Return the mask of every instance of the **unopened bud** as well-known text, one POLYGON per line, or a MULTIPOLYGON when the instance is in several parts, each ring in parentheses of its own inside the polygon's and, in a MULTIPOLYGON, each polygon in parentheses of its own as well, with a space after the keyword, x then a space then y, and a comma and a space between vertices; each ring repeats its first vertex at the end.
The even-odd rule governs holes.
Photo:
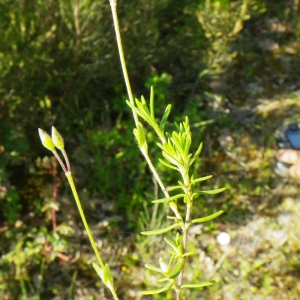
POLYGON ((49 134, 46 133, 46 132, 39 128, 38 130, 41 141, 43 146, 49 150, 51 151, 55 150, 55 146, 52 139, 49 134))
POLYGON ((59 132, 58 132, 54 126, 52 126, 52 139, 55 146, 56 147, 61 150, 65 149, 64 148, 64 142, 63 138, 59 132))

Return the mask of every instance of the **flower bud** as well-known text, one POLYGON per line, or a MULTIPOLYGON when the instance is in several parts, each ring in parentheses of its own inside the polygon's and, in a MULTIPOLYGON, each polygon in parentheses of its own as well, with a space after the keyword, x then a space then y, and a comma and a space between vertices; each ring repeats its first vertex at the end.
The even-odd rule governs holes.
POLYGON ((160 256, 159 261, 160 267, 163 272, 167 272, 168 270, 168 266, 167 265, 161 257, 160 256))
POLYGON ((38 130, 41 141, 43 146, 49 150, 51 151, 55 150, 55 146, 53 142, 51 137, 46 132, 39 128, 38 130))
POLYGON ((52 139, 55 146, 56 147, 61 150, 65 149, 64 148, 64 142, 63 138, 59 132, 58 132, 54 126, 52 126, 52 139))

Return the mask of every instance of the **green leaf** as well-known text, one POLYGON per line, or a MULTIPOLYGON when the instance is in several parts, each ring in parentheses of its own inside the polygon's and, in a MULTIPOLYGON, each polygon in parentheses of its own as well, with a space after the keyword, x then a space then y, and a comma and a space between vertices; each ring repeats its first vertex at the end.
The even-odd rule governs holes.
POLYGON ((145 264, 145 267, 150 270, 156 272, 166 275, 166 273, 161 269, 150 264, 145 264))
POLYGON ((217 279, 213 280, 205 282, 198 284, 185 284, 180 287, 180 289, 185 289, 189 288, 187 289, 194 288, 201 288, 203 287, 212 285, 220 281, 220 279, 217 279))
POLYGON ((171 163, 177 166, 181 166, 183 167, 182 165, 178 160, 173 157, 169 155, 165 152, 163 151, 162 153, 165 158, 171 163))
POLYGON ((178 259, 174 267, 174 268, 168 277, 172 279, 176 278, 178 276, 182 269, 183 265, 185 261, 185 259, 183 258, 178 258, 178 259))
POLYGON ((150 95, 150 107, 151 117, 153 121, 155 121, 154 108, 154 91, 153 86, 151 86, 150 95))
POLYGON ((201 191, 197 191, 192 195, 195 196, 193 195, 204 194, 217 194, 222 192, 227 189, 226 188, 225 186, 224 188, 214 189, 216 190, 201 191))
POLYGON ((179 194, 171 197, 159 199, 157 200, 153 200, 152 203, 164 203, 172 201, 176 199, 181 198, 185 196, 185 194, 179 194))
POLYGON ((188 253, 183 254, 183 257, 192 256, 197 254, 197 252, 195 251, 189 251, 191 252, 186 252, 188 253))
POLYGON ((179 251, 178 246, 175 241, 172 240, 165 237, 164 240, 173 248, 177 255, 180 254, 179 251))
POLYGON ((170 279, 165 277, 166 278, 157 279, 157 282, 161 282, 159 283, 164 282, 169 281, 167 282, 172 282, 174 281, 170 279))
POLYGON ((138 144, 141 150, 144 155, 147 154, 148 150, 148 147, 145 134, 144 129, 141 123, 139 122, 138 121, 137 127, 133 131, 136 138, 138 142, 138 144))
POLYGON ((161 159, 158 160, 164 165, 177 171, 178 171, 180 170, 176 167, 168 163, 161 159))
POLYGON ((127 105, 135 112, 137 112, 135 113, 141 117, 141 118, 145 119, 145 116, 143 112, 142 112, 136 107, 132 104, 131 105, 130 101, 126 100, 127 105))
POLYGON ((146 291, 142 291, 141 294, 144 295, 150 295, 157 294, 167 291, 171 289, 174 283, 172 282, 174 281, 171 282, 164 287, 159 289, 146 291))
POLYGON ((206 217, 195 219, 191 221, 192 224, 205 222, 208 221, 209 221, 219 216, 225 212, 225 210, 221 210, 213 214, 206 217))
POLYGON ((209 175, 204 177, 203 177, 195 179, 196 180, 192 180, 191 184, 193 184, 203 181, 207 180, 213 177, 213 175, 209 175))
POLYGON ((164 127, 166 123, 171 110, 171 104, 169 104, 166 108, 163 116, 160 123, 160 128, 163 132, 164 128, 164 127))
POLYGON ((172 191, 178 189, 182 189, 182 186, 172 186, 174 187, 170 187, 169 186, 168 191, 172 191))
POLYGON ((197 150, 193 158, 190 162, 190 167, 192 165, 194 161, 198 158, 201 152, 203 147, 203 143, 201 142, 198 149, 197 150))
POLYGON ((142 232, 141 233, 141 234, 146 235, 153 235, 162 234, 167 232, 173 229, 181 226, 181 224, 177 223, 174 224, 168 227, 160 229, 150 231, 142 232))

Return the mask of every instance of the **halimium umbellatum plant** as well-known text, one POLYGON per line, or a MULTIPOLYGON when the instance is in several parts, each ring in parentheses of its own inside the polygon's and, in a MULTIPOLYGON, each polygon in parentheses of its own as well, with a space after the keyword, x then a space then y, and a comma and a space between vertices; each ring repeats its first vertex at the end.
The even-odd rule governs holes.
MULTIPOLYGON (((110 0, 120 58, 129 99, 127 103, 133 114, 135 125, 133 132, 139 147, 150 169, 164 194, 164 198, 152 200, 153 204, 164 204, 169 206, 172 215, 166 217, 172 222, 169 226, 142 232, 143 235, 159 235, 174 231, 173 238, 164 237, 169 255, 167 263, 161 258, 156 266, 147 263, 144 267, 158 274, 157 280, 159 287, 153 290, 142 291, 143 295, 149 295, 162 293, 174 289, 177 300, 181 299, 181 294, 184 289, 195 289, 214 284, 218 279, 191 284, 184 282, 184 273, 187 256, 196 255, 196 251, 188 251, 188 231, 193 224, 205 222, 213 219, 224 213, 223 209, 211 215, 198 218, 194 218, 192 214, 194 205, 199 197, 206 194, 216 194, 222 192, 225 188, 210 190, 201 190, 199 186, 201 182, 210 179, 211 175, 198 178, 194 178, 190 171, 193 164, 201 153, 202 143, 192 155, 191 150, 192 138, 188 116, 182 123, 174 124, 174 131, 168 133, 165 128, 171 109, 171 105, 167 106, 160 120, 154 115, 154 91, 152 87, 148 104, 142 95, 141 100, 133 98, 124 57, 121 40, 116 9, 117 0, 110 0), (162 156, 159 160, 162 164, 178 173, 181 178, 177 185, 165 187, 148 154, 148 146, 143 123, 147 123, 157 136, 159 141, 156 145, 160 148, 162 156)), ((68 158, 64 148, 63 138, 53 126, 51 136, 39 128, 39 133, 43 145, 53 153, 59 162, 69 182, 81 217, 98 262, 92 264, 96 271, 115 299, 119 299, 114 289, 112 275, 108 264, 104 264, 98 251, 84 214, 74 183, 68 158), (64 164, 57 152, 56 148, 62 152, 65 162, 64 164)))

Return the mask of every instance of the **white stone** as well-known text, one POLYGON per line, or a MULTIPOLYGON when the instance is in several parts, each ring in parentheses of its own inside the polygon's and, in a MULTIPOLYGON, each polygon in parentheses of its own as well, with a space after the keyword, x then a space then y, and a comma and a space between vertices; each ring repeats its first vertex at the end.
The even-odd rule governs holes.
POLYGON ((218 243, 223 246, 228 245, 230 242, 230 235, 226 232, 220 232, 217 236, 216 238, 218 243))

